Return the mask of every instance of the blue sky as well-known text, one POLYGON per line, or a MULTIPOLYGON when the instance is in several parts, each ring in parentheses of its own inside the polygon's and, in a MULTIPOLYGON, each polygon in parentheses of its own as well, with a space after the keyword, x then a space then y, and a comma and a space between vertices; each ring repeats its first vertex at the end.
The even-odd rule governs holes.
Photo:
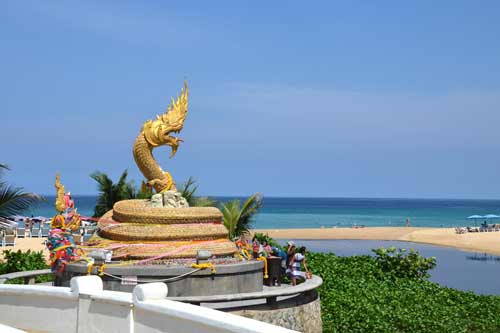
POLYGON ((382 1, 266 2, 244 1, 193 2, 183 1, 3 1, 0 5, 0 63, 1 161, 12 168, 8 179, 30 191, 52 195, 55 172, 61 172, 63 182, 72 193, 93 194, 97 191, 88 174, 97 169, 117 178, 125 167, 137 182, 142 178, 132 158, 131 147, 144 121, 164 111, 171 96, 178 94, 186 77, 190 86, 190 110, 181 136, 185 141, 172 161, 166 147, 155 150, 158 161, 179 183, 193 175, 199 182, 200 193, 212 195, 245 195, 256 192, 275 196, 500 198, 500 130, 500 19, 500 1, 382 1))

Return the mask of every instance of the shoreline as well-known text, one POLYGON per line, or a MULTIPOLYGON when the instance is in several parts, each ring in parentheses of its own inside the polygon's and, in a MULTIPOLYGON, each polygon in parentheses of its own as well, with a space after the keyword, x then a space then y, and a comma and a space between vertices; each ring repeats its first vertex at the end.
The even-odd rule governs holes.
POLYGON ((250 233, 262 233, 267 234, 273 238, 278 239, 337 240, 373 240, 404 241, 449 247, 472 252, 478 252, 496 255, 500 255, 500 232, 481 232, 460 234, 456 234, 454 228, 400 227, 366 227, 364 228, 321 228, 287 229, 252 229, 250 233))
MULTIPOLYGON (((293 229, 252 229, 251 234, 258 232, 266 234, 276 239, 286 240, 291 239, 316 240, 371 240, 394 241, 403 241, 449 247, 471 252, 475 252, 486 253, 494 255, 500 255, 500 232, 480 232, 460 234, 456 234, 454 228, 399 227, 367 227, 363 228, 315 228, 293 229)), ((16 245, 2 248, 2 250, 25 251, 29 250, 36 251, 42 250, 44 255, 48 260, 49 252, 43 243, 45 239, 41 238, 21 238, 16 240, 16 245)), ((3 260, 3 254, 0 250, 0 260, 3 260)))

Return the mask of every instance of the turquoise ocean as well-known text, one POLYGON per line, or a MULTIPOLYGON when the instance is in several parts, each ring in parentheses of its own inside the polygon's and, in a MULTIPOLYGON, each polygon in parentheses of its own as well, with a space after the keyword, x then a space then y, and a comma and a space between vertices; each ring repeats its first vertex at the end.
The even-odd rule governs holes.
MULTIPOLYGON (((493 214, 500 215, 500 200, 421 199, 325 198, 291 198, 263 197, 263 206, 254 221, 253 227, 265 229, 291 228, 350 227, 354 225, 370 227, 375 226, 404 226, 406 218, 410 219, 411 226, 424 227, 448 227, 472 225, 482 223, 482 220, 468 220, 467 216, 493 214)), ((23 214, 28 215, 52 217, 55 213, 54 204, 55 197, 51 196, 46 196, 47 201, 35 208, 23 214)), ((76 206, 82 215, 92 216, 96 200, 96 196, 74 196, 76 206)), ((242 200, 246 198, 234 197, 213 197, 219 201, 225 201, 237 199, 242 200)), ((490 223, 500 223, 500 220, 489 220, 490 223)))

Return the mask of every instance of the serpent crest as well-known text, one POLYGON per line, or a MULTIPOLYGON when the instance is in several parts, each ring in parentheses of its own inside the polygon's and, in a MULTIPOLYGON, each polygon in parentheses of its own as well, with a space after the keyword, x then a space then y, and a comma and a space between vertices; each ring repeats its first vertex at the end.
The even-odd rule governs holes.
POLYGON ((172 97, 172 103, 164 114, 156 116, 156 120, 149 120, 144 123, 141 131, 135 141, 133 147, 133 154, 137 165, 144 176, 148 180, 148 185, 154 187, 158 193, 170 190, 175 190, 175 184, 171 176, 168 172, 163 171, 154 157, 152 152, 154 148, 164 145, 171 146, 171 152, 170 159, 175 155, 182 139, 169 135, 172 133, 178 133, 182 130, 184 121, 186 117, 188 108, 188 85, 184 81, 184 88, 175 101, 172 97))

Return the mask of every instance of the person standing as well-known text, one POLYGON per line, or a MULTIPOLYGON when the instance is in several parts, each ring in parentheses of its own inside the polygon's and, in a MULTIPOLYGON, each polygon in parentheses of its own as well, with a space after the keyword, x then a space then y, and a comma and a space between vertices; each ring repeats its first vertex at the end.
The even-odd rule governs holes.
POLYGON ((295 254, 295 244, 293 241, 289 241, 287 242, 286 257, 286 273, 287 275, 291 275, 292 270, 291 267, 292 261, 295 254))
POLYGON ((301 279, 306 280, 307 277, 311 274, 308 269, 306 262, 306 258, 305 256, 306 252, 306 248, 304 247, 300 247, 297 252, 292 258, 291 269, 291 276, 292 284, 294 287, 297 283, 297 279, 301 279), (301 263, 304 267, 305 272, 301 270, 301 263))

